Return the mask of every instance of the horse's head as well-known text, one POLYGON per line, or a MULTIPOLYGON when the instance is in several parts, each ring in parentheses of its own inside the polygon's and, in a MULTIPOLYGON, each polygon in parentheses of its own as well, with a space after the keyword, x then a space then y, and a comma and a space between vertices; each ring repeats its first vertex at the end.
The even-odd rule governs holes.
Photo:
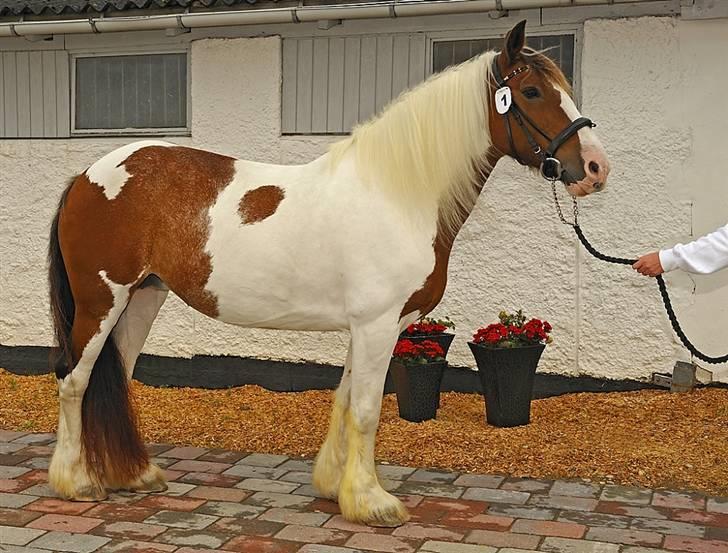
POLYGON ((582 196, 604 188, 609 171, 609 163, 604 149, 593 131, 591 121, 581 116, 571 96, 571 88, 561 71, 551 59, 524 46, 525 36, 525 21, 521 21, 507 34, 503 50, 493 60, 489 111, 491 115, 489 121, 492 143, 499 151, 511 156, 523 164, 540 169, 544 177, 551 180, 561 180, 571 195, 582 196))

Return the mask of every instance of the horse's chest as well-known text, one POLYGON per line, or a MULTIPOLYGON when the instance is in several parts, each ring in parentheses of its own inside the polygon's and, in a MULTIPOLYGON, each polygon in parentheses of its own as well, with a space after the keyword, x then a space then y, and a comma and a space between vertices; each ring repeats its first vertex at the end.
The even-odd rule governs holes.
POLYGON ((447 283, 447 272, 450 250, 450 246, 441 243, 436 240, 434 247, 435 262, 421 287, 414 291, 405 304, 400 315, 405 316, 416 312, 422 317, 434 309, 439 303, 443 296, 447 283))

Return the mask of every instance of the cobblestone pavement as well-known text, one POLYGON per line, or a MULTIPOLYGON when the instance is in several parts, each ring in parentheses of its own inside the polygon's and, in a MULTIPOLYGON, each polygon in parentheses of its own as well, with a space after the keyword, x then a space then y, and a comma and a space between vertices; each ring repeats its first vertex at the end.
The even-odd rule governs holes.
POLYGON ((0 431, 0 551, 9 553, 90 552, 107 553, 158 552, 197 553, 213 550, 253 553, 353 553, 361 551, 404 553, 522 553, 526 551, 565 553, 656 553, 665 552, 728 553, 728 499, 674 491, 631 488, 580 481, 550 481, 445 472, 388 465, 378 467, 385 487, 402 498, 411 511, 412 521, 397 529, 375 529, 349 523, 341 518, 336 503, 316 497, 311 481, 312 461, 281 456, 154 444, 148 447, 156 462, 167 469, 170 489, 163 494, 148 495, 119 493, 100 503, 76 503, 57 500, 47 486, 47 467, 55 435, 0 431))

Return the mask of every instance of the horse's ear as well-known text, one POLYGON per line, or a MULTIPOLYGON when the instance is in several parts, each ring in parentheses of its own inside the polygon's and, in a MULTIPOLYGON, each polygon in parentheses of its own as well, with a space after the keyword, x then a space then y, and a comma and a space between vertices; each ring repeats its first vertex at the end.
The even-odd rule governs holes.
POLYGON ((526 20, 522 20, 511 29, 506 36, 505 41, 504 51, 506 54, 509 65, 510 64, 514 63, 518 57, 525 43, 525 32, 526 20))

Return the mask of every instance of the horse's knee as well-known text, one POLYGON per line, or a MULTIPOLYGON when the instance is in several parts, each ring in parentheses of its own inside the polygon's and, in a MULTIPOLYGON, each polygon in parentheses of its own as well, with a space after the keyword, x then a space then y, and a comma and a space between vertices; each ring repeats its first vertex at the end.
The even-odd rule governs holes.
POLYGON ((381 404, 376 406, 364 405, 351 406, 345 417, 346 422, 347 434, 352 432, 365 435, 374 434, 378 427, 381 409, 381 404))

